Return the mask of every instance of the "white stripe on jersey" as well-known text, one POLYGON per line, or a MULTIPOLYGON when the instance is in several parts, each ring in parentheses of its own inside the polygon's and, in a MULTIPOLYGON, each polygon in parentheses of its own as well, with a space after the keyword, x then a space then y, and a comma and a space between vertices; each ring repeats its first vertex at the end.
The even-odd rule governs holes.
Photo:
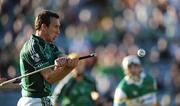
POLYGON ((118 103, 125 102, 125 100, 127 97, 125 93, 126 92, 123 92, 120 88, 116 88, 114 96, 114 103, 118 103))

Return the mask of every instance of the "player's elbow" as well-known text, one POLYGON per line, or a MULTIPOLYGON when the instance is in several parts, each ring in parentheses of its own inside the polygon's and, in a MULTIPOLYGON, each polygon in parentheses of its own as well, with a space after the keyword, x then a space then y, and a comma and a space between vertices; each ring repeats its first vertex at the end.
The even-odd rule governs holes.
POLYGON ((44 77, 44 78, 48 83, 53 84, 54 82, 53 78, 51 76, 47 75, 45 76, 44 77))
POLYGON ((45 76, 45 80, 49 83, 51 84, 56 83, 58 82, 64 78, 65 77, 60 74, 55 74, 57 75, 49 75, 45 76))
POLYGON ((53 83, 57 82, 57 77, 56 73, 51 70, 46 70, 42 72, 41 73, 42 77, 43 75, 44 80, 46 80, 49 84, 53 84, 53 83))

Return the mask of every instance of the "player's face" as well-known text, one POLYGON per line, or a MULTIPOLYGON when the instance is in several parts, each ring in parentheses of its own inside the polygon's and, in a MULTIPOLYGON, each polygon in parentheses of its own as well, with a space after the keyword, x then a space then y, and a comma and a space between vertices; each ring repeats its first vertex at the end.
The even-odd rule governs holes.
POLYGON ((52 42, 58 35, 60 32, 60 28, 59 30, 60 26, 60 22, 58 18, 56 18, 52 17, 51 19, 50 17, 50 24, 48 28, 47 26, 47 31, 48 41, 52 42))
POLYGON ((141 71, 141 65, 137 64, 134 64, 130 66, 129 69, 132 75, 139 76, 141 71))

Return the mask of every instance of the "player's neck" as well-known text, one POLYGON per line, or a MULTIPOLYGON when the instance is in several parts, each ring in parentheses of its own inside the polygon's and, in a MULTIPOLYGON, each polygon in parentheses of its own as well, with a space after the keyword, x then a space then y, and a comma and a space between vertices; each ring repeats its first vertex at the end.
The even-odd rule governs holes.
POLYGON ((39 37, 45 41, 47 41, 47 36, 46 35, 41 32, 43 31, 36 31, 35 35, 39 37))

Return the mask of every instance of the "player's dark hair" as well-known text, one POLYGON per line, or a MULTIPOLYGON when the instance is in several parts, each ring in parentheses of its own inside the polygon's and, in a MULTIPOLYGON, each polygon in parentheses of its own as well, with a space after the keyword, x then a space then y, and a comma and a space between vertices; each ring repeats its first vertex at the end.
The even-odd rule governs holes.
POLYGON ((42 24, 45 24, 48 28, 50 24, 50 18, 55 17, 55 18, 59 18, 59 15, 57 13, 47 10, 43 10, 45 11, 40 12, 36 18, 35 21, 35 30, 40 30, 42 24))

